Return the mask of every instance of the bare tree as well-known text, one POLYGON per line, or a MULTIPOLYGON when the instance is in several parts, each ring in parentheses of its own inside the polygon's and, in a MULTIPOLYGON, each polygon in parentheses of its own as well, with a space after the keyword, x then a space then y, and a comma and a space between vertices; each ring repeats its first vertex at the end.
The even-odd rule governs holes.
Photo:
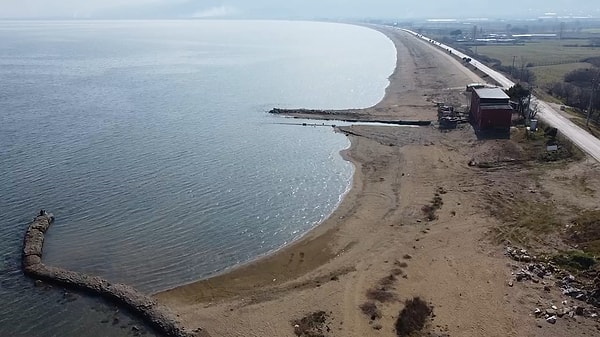
POLYGON ((540 110, 540 108, 538 102, 532 100, 529 105, 529 119, 534 119, 537 115, 540 110))

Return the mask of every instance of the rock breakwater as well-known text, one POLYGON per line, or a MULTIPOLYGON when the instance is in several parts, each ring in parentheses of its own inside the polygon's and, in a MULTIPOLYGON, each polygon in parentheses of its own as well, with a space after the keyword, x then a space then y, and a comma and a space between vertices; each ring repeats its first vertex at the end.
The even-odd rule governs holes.
POLYGON ((161 305, 154 299, 125 284, 112 283, 102 278, 43 264, 42 259, 44 236, 54 219, 53 215, 43 211, 35 217, 25 233, 22 256, 22 265, 24 273, 32 278, 92 293, 100 296, 114 303, 121 305, 140 317, 158 332, 170 337, 207 337, 210 335, 201 329, 197 329, 192 332, 181 327, 175 316, 165 306, 161 305))
POLYGON ((425 126, 429 126, 432 122, 429 120, 409 120, 381 119, 358 112, 361 110, 360 109, 352 110, 329 110, 307 109, 291 109, 273 108, 267 113, 297 118, 306 119, 329 120, 334 120, 352 123, 378 123, 394 125, 425 126))

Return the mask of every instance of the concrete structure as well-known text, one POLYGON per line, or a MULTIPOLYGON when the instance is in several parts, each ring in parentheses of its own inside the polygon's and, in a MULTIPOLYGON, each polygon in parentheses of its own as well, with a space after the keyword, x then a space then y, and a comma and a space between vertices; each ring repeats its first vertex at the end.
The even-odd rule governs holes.
POLYGON ((501 88, 481 88, 472 90, 471 101, 470 115, 474 128, 478 131, 509 132, 511 124, 513 110, 509 103, 509 97, 501 88))

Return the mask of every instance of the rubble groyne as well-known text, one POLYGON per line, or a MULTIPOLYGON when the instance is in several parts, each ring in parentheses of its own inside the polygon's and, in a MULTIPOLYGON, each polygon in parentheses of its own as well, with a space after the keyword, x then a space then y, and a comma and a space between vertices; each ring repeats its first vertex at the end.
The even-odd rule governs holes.
POLYGON ((393 125, 418 126, 428 126, 432 124, 432 121, 428 120, 403 120, 383 119, 379 119, 371 117, 367 117, 363 114, 357 113, 358 109, 352 110, 329 110, 307 109, 293 109, 273 108, 267 113, 302 119, 310 119, 336 121, 355 123, 377 123, 393 125))
POLYGON ((32 278, 92 293, 126 308, 143 319, 146 324, 168 337, 205 337, 210 336, 201 329, 197 329, 192 332, 183 328, 175 317, 165 306, 160 304, 153 298, 138 291, 132 287, 124 284, 112 283, 102 278, 47 265, 42 263, 42 257, 44 238, 46 232, 54 220, 54 216, 50 213, 43 211, 35 217, 26 232, 23 243, 22 262, 23 272, 32 278))

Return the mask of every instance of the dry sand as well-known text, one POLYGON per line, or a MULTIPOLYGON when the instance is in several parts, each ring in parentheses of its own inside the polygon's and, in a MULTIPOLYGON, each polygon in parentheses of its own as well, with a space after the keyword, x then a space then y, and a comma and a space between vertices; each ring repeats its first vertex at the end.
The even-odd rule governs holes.
MULTIPOLYGON (((562 320, 553 325, 535 319, 531 314, 536 305, 560 300, 556 292, 540 295, 539 286, 508 286, 512 270, 511 261, 504 256, 503 247, 488 240, 490 230, 500 223, 487 209, 488 195, 526 191, 533 180, 526 170, 481 170, 467 166, 468 160, 503 155, 518 156, 519 147, 509 140, 478 141, 469 126, 444 133, 432 127, 351 126, 341 130, 351 132, 351 148, 342 154, 356 166, 352 189, 331 217, 300 240, 273 255, 216 277, 156 294, 159 301, 170 306, 190 329, 201 327, 212 336, 294 336, 293 320, 320 309, 329 314, 327 336, 395 336, 394 323, 405 299, 420 296, 434 306, 434 316, 428 328, 439 336, 569 336, 598 333, 593 325, 562 320), (381 279, 397 274, 386 288, 398 299, 382 303, 376 302, 382 313, 382 318, 373 323, 359 308, 367 300, 368 289, 378 289, 381 279), (438 220, 427 221, 421 208, 431 202, 437 191, 444 204, 437 212, 438 220)), ((423 41, 391 28, 378 28, 393 40, 397 48, 398 63, 383 101, 370 109, 352 111, 358 115, 400 119, 435 120, 436 112, 433 101, 467 102, 462 92, 465 84, 482 80, 453 58, 423 41)), ((579 169, 595 172, 596 168, 590 161, 578 164, 579 169)), ((563 181, 564 186, 555 186, 556 194, 563 193, 570 183, 563 181)), ((592 203, 597 196, 592 194, 587 200, 592 203)))

